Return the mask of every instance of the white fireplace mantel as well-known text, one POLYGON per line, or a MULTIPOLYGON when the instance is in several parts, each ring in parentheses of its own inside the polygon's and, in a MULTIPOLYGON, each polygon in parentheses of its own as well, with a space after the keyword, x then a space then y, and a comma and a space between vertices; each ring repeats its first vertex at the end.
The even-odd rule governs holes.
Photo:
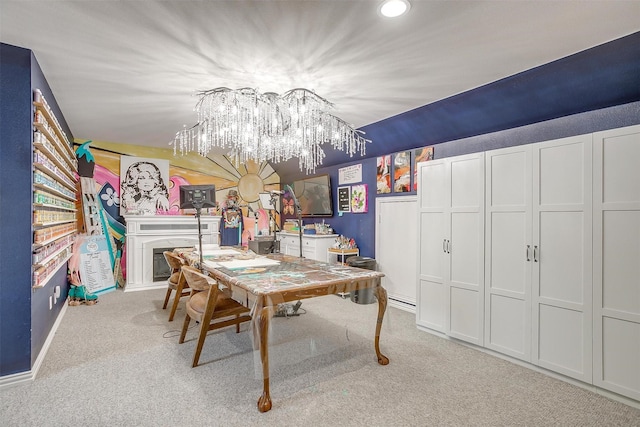
MULTIPOLYGON (((159 216, 125 216, 126 224, 126 281, 125 292, 161 288, 166 287, 166 281, 153 282, 153 250, 157 248, 192 247, 198 245, 198 228, 196 216, 157 215, 159 216)), ((220 216, 201 216, 202 244, 219 243, 219 232, 220 216)))

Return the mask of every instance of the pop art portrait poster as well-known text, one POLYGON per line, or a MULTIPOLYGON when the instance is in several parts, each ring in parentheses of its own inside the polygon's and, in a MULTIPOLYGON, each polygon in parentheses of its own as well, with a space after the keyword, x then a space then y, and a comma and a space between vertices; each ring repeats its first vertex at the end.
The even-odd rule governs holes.
POLYGON ((120 199, 121 204, 120 209, 121 214, 153 215, 167 213, 169 209, 169 160, 125 156, 121 156, 120 163, 120 187, 121 192, 120 199))

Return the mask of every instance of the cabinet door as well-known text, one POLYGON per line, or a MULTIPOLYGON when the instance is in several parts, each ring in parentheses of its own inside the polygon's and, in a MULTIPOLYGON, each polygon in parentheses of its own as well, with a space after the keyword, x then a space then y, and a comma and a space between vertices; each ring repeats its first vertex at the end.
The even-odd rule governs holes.
POLYGON ((449 235, 447 245, 447 257, 445 257, 445 288, 448 313, 446 325, 447 335, 479 345, 483 345, 484 290, 484 153, 462 156, 450 159, 449 166, 448 189, 449 193, 448 220, 449 235))
POLYGON ((417 210, 417 199, 413 196, 401 196, 399 197, 379 197, 376 201, 376 214, 378 218, 376 228, 376 255, 378 270, 386 274, 382 279, 382 284, 388 293, 389 305, 409 311, 414 312, 416 303, 416 283, 417 245, 418 241, 416 220, 417 210))
POLYGON ((526 361, 530 361, 531 325, 531 261, 533 254, 532 242, 531 187, 531 146, 519 146, 510 148, 486 152, 486 174, 485 279, 485 347, 526 361))
MULTIPOLYGON (((309 237, 303 236, 302 243, 302 257, 309 259, 318 260, 316 249, 316 244, 315 240, 309 237)), ((326 261, 326 251, 323 258, 319 261, 326 261)), ((299 240, 298 245, 299 247, 299 240)), ((299 248, 298 251, 299 253, 299 248)))
POLYGON ((448 195, 447 186, 448 162, 444 160, 436 160, 418 164, 418 217, 417 221, 419 230, 417 274, 418 278, 417 293, 416 321, 418 325, 441 332, 445 332, 445 318, 446 296, 444 278, 445 271, 447 230, 448 195))
POLYGON ((417 324, 441 332, 453 337, 479 345, 483 344, 484 282, 483 245, 484 239, 484 153, 480 153, 427 162, 419 165, 418 178, 418 225, 419 229, 418 260, 417 324))
POLYGON ((633 126, 594 134, 593 170, 594 174, 594 251, 593 262, 594 304, 594 384, 640 401, 640 169, 637 164, 640 157, 640 126, 633 126))
POLYGON ((532 324, 533 328, 532 353, 532 363, 589 383, 592 377, 591 337, 592 333, 592 200, 591 169, 592 137, 591 134, 536 144, 532 145, 533 163, 533 248, 532 279, 532 324))
POLYGON ((314 237, 303 237, 303 243, 306 243, 306 240, 310 240, 311 242, 309 246, 304 246, 303 251, 305 257, 308 258, 312 256, 312 259, 322 262, 327 262, 327 250, 333 246, 336 241, 335 236, 331 235, 317 235, 314 237), (312 248, 312 251, 307 252, 307 250, 312 248), (309 253, 309 256, 306 254, 309 253))
POLYGON ((297 238, 288 237, 286 238, 285 249, 285 254, 297 257, 300 257, 300 250, 299 239, 297 238))

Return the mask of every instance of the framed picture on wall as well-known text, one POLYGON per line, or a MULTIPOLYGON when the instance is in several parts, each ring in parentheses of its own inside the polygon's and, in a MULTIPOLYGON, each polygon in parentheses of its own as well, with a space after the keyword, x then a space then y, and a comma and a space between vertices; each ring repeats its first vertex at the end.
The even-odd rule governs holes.
POLYGON ((417 184, 418 178, 417 180, 418 163, 426 161, 433 160, 434 156, 434 146, 429 146, 414 150, 414 168, 413 189, 417 191, 417 184))
POLYGON ((351 213, 364 213, 368 212, 368 188, 367 184, 360 184, 358 185, 353 185, 351 188, 351 213))
POLYGON ((166 213, 169 209, 169 194, 168 190, 169 176, 169 160, 124 156, 120 157, 120 184, 121 188, 120 209, 121 214, 155 215, 157 213, 166 213))
POLYGON ((377 157, 377 174, 376 178, 377 184, 377 194, 385 194, 391 192, 391 155, 377 157))
POLYGON ((404 151, 393 155, 393 193, 411 192, 411 177, 412 179, 411 168, 412 165, 411 160, 411 151, 404 151))

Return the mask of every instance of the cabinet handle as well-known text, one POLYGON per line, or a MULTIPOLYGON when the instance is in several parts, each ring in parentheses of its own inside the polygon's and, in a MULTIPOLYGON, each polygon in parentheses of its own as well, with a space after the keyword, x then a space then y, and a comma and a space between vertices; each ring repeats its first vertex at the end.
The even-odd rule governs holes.
POLYGON ((451 244, 450 240, 447 240, 447 253, 449 253, 450 255, 451 251, 451 244))
POLYGON ((526 245, 526 261, 529 262, 530 262, 530 245, 526 245))
POLYGON ((534 262, 538 262, 538 254, 537 256, 538 246, 536 245, 535 244, 533 254, 534 262))
POLYGON ((443 252, 445 253, 447 252, 446 248, 446 244, 447 240, 445 239, 443 239, 443 252))

